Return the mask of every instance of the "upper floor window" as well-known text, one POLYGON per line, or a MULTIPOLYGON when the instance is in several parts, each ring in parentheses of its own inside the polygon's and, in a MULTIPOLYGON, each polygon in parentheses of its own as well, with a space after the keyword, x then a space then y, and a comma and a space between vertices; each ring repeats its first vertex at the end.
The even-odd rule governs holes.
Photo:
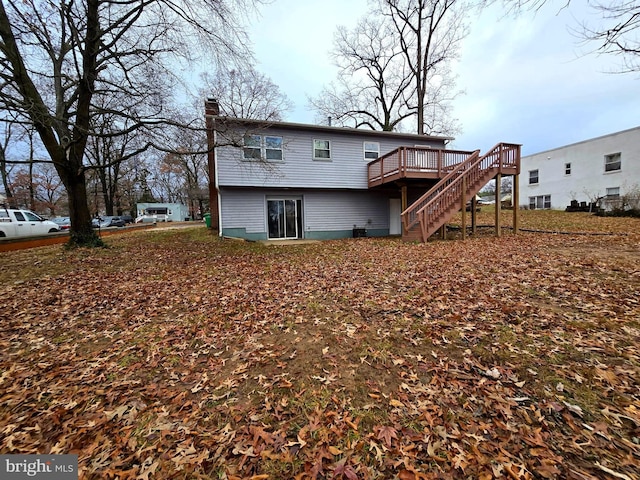
POLYGON ((243 154, 243 158, 246 160, 259 160, 263 159, 269 161, 277 161, 283 159, 283 137, 277 136, 245 135, 244 139, 243 154))
POLYGON ((539 172, 536 168, 536 170, 533 170, 529 171, 529 184, 538 184, 539 182, 539 172))
POLYGON ((571 175, 571 163, 565 163, 565 175, 571 175))
POLYGON ((617 152, 619 153, 609 154, 611 155, 605 155, 605 172, 617 171, 621 170, 621 153, 617 152))
POLYGON ((380 146, 378 142, 364 142, 364 160, 373 160, 377 159, 380 155, 380 146))
POLYGON ((245 135, 244 139, 243 158, 249 160, 259 160, 261 157, 261 135, 245 135))
POLYGON ((283 160, 283 141, 282 137, 276 136, 264 136, 265 156, 266 160, 283 160))
POLYGON ((331 156, 330 140, 313 140, 313 159, 330 160, 331 156))

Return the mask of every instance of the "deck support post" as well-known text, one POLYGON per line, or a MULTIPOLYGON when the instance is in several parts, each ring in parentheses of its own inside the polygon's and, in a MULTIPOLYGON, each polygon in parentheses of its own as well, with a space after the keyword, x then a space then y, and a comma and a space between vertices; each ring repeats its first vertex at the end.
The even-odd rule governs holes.
POLYGON ((401 208, 403 213, 406 210, 408 205, 406 204, 408 203, 407 196, 407 185, 401 185, 401 208))
POLYGON ((496 237, 501 237, 501 191, 502 177, 501 173, 498 173, 495 178, 496 182, 495 189, 496 193, 495 198, 495 233, 496 237))
POLYGON ((466 240, 466 196, 467 182, 464 176, 462 180, 461 201, 461 211, 462 217, 461 226, 462 236, 462 240, 466 240))
POLYGON ((476 195, 474 195, 471 200, 471 215, 472 229, 472 233, 474 236, 477 232, 477 212, 476 214, 477 202, 476 195))
POLYGON ((446 240, 447 227, 446 223, 442 225, 439 230, 440 236, 440 237, 442 240, 446 240))
POLYGON ((519 175, 517 174, 513 176, 512 207, 513 205, 513 233, 518 235, 519 231, 519 175))

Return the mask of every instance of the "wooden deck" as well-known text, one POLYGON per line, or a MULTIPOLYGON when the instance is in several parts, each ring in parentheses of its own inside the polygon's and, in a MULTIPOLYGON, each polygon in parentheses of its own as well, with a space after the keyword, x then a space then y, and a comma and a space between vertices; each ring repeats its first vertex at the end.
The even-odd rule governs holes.
MULTIPOLYGON (((416 201, 402 212, 403 240, 414 240, 417 236, 415 230, 420 230, 420 240, 424 242, 434 233, 451 219, 459 210, 463 210, 463 229, 465 225, 464 211, 468 200, 475 197, 479 190, 493 178, 500 179, 503 174, 516 176, 514 183, 514 197, 517 203, 518 193, 518 187, 517 176, 520 171, 520 144, 499 143, 485 155, 480 156, 479 150, 472 153, 462 161, 451 167, 449 172, 432 188, 416 201)), ((514 209, 514 226, 517 225, 517 205, 514 209)), ((496 229, 499 233, 499 225, 496 221, 496 229)), ((496 212, 496 219, 500 218, 496 212)), ((513 230, 517 232, 517 226, 513 230)))
POLYGON ((441 179, 451 172, 458 165, 465 161, 473 152, 456 150, 436 149, 425 147, 400 147, 368 163, 368 184, 370 188, 403 179, 441 179))

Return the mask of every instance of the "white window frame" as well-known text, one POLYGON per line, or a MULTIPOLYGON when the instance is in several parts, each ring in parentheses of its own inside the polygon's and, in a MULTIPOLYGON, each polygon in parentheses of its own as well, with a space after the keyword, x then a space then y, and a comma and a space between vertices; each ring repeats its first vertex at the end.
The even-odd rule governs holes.
POLYGON ((565 165, 565 175, 567 176, 571 175, 572 167, 571 162, 566 162, 565 165))
POLYGON ((283 146, 283 137, 274 135, 264 135, 264 158, 268 161, 273 162, 284 161, 283 146), (267 139, 277 139, 279 142, 279 146, 275 146, 269 143, 267 139), (273 152, 279 152, 279 158, 270 158, 270 151, 273 155, 273 152))
POLYGON ((536 196, 529 196, 529 210, 542 209, 551 209, 551 195, 540 195, 536 196))
POLYGON ((606 197, 609 198, 619 198, 620 196, 620 187, 609 187, 611 188, 606 188, 606 197))
POLYGON ((248 161, 256 161, 279 162, 284 161, 283 137, 276 135, 268 135, 248 134, 243 137, 243 160, 248 161), (267 139, 279 139, 280 148, 274 148, 273 145, 268 144, 267 139), (247 145, 247 138, 252 138, 257 140, 258 145, 247 145), (269 158, 275 152, 280 152, 279 158, 269 158), (248 151, 257 152, 259 156, 251 155, 247 155, 248 151))
POLYGON ((539 183, 539 169, 529 170, 529 185, 538 185, 539 183), (535 171, 535 182, 532 181, 533 177, 534 178, 533 174, 535 171))
POLYGON ((369 161, 371 161, 377 159, 380 155, 380 143, 378 142, 370 142, 366 141, 364 142, 363 143, 363 150, 364 160, 369 161), (368 157, 367 154, 372 154, 370 153, 375 153, 375 157, 368 157), (375 150, 367 147, 367 146, 372 147, 370 146, 375 146, 375 150))
POLYGON ((248 161, 260 161, 262 157, 262 135, 248 134, 243 136, 243 160, 248 161), (253 139, 258 145, 248 144, 247 139, 253 139), (247 154, 250 152, 255 152, 252 154, 247 154), (255 155, 257 152, 257 156, 255 155))
POLYGON ((621 171, 621 152, 611 154, 605 155, 604 160, 604 169, 605 173, 613 173, 621 171))
POLYGON ((313 145, 312 143, 313 153, 313 159, 321 161, 332 161, 331 148, 331 141, 326 139, 313 139, 313 145), (316 142, 327 142, 327 148, 316 148, 316 142), (328 157, 317 156, 317 151, 324 151, 328 152, 328 157))

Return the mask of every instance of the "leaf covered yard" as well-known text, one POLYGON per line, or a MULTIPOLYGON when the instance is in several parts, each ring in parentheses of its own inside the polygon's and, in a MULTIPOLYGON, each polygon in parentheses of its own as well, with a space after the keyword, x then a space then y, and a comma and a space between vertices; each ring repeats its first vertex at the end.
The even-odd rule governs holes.
POLYGON ((640 241, 636 219, 599 219, 584 214, 579 230, 613 235, 522 234, 407 245, 396 239, 358 239, 299 245, 268 245, 217 240, 202 227, 111 236, 109 249, 67 251, 58 246, 1 254, 0 291, 4 302, 0 315, 0 453, 78 453, 81 478, 426 479, 438 478, 509 479, 639 479, 640 475, 640 241))

